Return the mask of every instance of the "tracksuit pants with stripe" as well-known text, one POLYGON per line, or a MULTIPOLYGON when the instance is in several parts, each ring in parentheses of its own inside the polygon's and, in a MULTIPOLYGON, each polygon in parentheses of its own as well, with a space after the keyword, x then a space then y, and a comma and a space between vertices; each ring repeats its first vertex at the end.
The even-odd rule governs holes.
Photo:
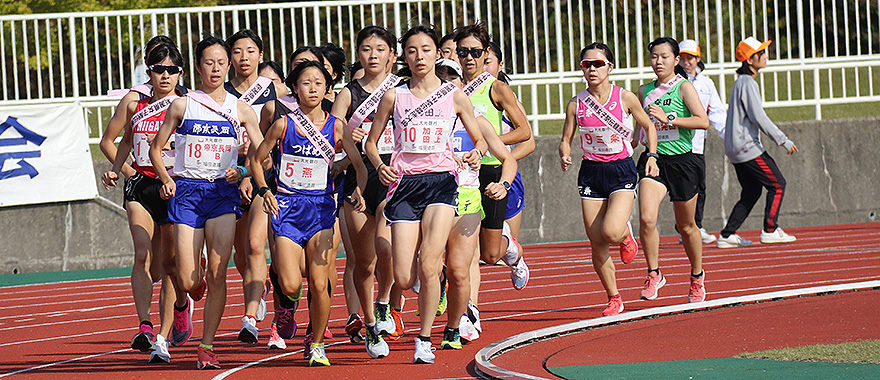
POLYGON ((764 231, 772 232, 776 230, 779 212, 785 189, 786 183, 784 177, 773 160, 765 150, 758 158, 743 163, 733 164, 740 184, 742 188, 740 198, 732 210, 726 226, 721 232, 721 237, 727 237, 735 233, 741 226, 762 194, 762 189, 766 188, 767 192, 763 223, 764 231))

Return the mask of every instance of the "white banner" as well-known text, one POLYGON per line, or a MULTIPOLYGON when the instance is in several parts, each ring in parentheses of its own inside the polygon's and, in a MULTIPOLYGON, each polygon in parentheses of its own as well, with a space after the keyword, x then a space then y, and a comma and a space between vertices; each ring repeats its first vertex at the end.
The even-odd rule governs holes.
POLYGON ((0 206, 4 206, 92 199, 97 196, 97 187, 84 119, 84 108, 76 103, 60 106, 39 106, 3 107, 0 111, 0 206))

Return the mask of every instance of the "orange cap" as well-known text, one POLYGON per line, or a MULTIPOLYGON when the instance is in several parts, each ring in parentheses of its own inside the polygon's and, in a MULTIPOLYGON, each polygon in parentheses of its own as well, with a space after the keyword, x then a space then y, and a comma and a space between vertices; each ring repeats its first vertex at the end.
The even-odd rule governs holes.
POLYGON ((684 53, 692 55, 697 57, 701 56, 701 50, 699 44, 694 40, 684 40, 679 43, 679 49, 680 53, 684 53))
POLYGON ((772 39, 765 42, 761 42, 755 38, 750 36, 743 40, 739 42, 735 51, 735 58, 739 61, 744 62, 754 54, 764 49, 772 43, 772 39))

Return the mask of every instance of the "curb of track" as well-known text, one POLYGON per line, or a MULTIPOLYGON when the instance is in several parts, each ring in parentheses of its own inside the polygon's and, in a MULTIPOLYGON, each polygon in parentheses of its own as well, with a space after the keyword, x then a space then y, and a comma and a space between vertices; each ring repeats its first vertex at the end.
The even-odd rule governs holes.
POLYGON ((697 303, 674 305, 644 309, 630 312, 626 312, 613 316, 602 317, 574 322, 521 333, 490 344, 476 353, 475 358, 475 368, 480 375, 487 378, 510 379, 546 380, 546 378, 517 372, 513 370, 502 368, 490 362, 492 359, 504 353, 535 342, 601 327, 664 316, 675 315, 692 312, 703 311, 727 307, 796 298, 804 296, 814 296, 869 289, 880 290, 880 280, 778 291, 758 294, 724 298, 697 303))

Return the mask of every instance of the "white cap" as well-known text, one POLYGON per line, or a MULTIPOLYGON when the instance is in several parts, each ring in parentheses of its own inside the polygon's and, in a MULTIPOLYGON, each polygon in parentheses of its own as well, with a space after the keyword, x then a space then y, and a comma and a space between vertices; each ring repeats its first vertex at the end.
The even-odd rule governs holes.
POLYGON ((697 57, 701 56, 701 50, 699 44, 694 40, 684 40, 679 43, 679 49, 680 53, 686 53, 697 57))
POLYGON ((456 62, 450 59, 445 58, 441 58, 437 60, 435 64, 439 66, 444 66, 452 68, 457 73, 460 78, 463 78, 463 72, 461 66, 456 62))

